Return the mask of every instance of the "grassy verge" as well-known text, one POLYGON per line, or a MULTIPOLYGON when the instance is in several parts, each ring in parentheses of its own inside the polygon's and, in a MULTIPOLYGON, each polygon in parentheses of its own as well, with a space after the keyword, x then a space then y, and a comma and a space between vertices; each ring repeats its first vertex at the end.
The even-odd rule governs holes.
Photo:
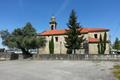
POLYGON ((113 71, 113 73, 117 80, 120 80, 120 65, 115 65, 113 71))

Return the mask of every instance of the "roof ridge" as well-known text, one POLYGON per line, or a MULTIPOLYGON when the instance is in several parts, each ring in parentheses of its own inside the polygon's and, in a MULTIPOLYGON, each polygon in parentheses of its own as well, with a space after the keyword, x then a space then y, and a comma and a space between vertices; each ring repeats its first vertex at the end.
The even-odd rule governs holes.
MULTIPOLYGON (((56 29, 55 30, 51 30, 45 31, 39 34, 42 35, 44 36, 45 35, 60 35, 65 34, 66 29, 58 29, 60 30, 56 29)), ((94 32, 105 31, 109 31, 109 29, 103 28, 82 28, 82 30, 80 30, 82 34, 83 33, 94 32)))

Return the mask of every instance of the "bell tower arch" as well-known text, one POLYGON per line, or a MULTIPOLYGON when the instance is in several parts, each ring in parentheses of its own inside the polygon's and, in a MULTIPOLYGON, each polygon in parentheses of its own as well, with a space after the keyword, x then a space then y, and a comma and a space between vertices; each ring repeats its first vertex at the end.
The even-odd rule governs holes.
POLYGON ((50 28, 51 30, 55 30, 57 28, 57 24, 56 19, 54 16, 52 16, 50 22, 49 21, 50 28))

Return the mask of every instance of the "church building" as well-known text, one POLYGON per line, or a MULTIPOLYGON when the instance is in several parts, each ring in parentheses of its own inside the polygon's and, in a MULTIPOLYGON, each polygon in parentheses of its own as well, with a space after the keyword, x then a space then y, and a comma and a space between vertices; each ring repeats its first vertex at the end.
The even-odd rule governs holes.
MULTIPOLYGON (((79 50, 77 50, 77 54, 98 54, 98 43, 100 42, 99 39, 101 34, 103 38, 104 36, 105 31, 107 34, 107 38, 106 49, 105 54, 109 54, 109 29, 101 28, 82 28, 82 30, 80 30, 80 32, 84 37, 84 38, 87 40, 83 42, 82 45, 81 49, 79 50)), ((67 50, 67 48, 65 46, 66 41, 65 43, 65 37, 67 37, 67 35, 65 35, 66 31, 65 29, 61 30, 58 30, 57 27, 57 23, 55 18, 54 15, 51 19, 50 24, 49 22, 50 26, 50 30, 42 32, 43 33, 39 33, 39 36, 44 36, 46 39, 46 46, 44 48, 40 49, 39 50, 41 54, 49 54, 49 41, 50 41, 52 36, 55 36, 53 37, 54 39, 54 53, 57 54, 66 54, 67 50)))

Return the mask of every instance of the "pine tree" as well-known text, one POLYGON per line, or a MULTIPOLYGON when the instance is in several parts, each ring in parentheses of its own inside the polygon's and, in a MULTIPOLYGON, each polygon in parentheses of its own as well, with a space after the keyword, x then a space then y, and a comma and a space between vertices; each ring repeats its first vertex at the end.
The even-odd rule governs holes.
POLYGON ((72 54, 73 50, 74 52, 75 55, 76 53, 76 49, 80 49, 81 48, 81 44, 84 40, 83 37, 85 37, 81 35, 80 32, 82 28, 81 27, 79 24, 78 22, 77 24, 77 19, 76 14, 74 10, 73 9, 70 15, 69 21, 67 25, 69 29, 67 30, 66 31, 67 37, 65 39, 66 42, 65 47, 67 48, 67 52, 68 54, 72 54))

